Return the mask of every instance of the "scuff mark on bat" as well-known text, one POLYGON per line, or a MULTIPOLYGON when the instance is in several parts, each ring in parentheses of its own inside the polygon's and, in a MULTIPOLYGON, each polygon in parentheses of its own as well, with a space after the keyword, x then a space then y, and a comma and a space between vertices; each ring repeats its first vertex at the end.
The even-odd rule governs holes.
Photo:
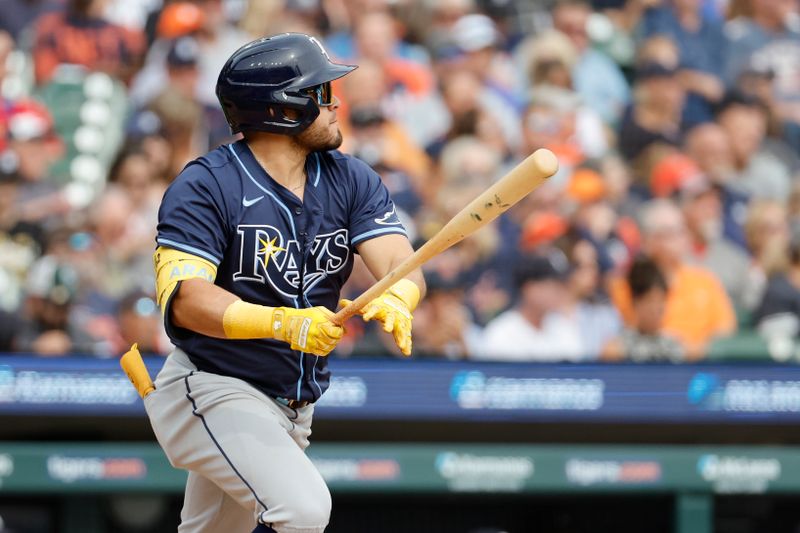
POLYGON ((510 204, 503 204, 501 198, 500 199, 499 195, 495 194, 495 201, 500 207, 505 208, 510 207, 510 204))
POLYGON ((477 221, 482 221, 482 218, 478 214, 473 212, 473 213, 470 214, 471 218, 472 218, 477 221))

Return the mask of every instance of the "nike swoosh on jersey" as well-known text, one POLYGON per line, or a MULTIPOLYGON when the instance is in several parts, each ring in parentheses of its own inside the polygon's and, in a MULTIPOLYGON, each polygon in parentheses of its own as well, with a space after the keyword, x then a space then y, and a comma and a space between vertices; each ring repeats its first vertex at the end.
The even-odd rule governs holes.
POLYGON ((264 198, 263 194, 260 196, 252 199, 248 199, 245 197, 243 198, 242 203, 244 207, 249 207, 256 203, 264 198))

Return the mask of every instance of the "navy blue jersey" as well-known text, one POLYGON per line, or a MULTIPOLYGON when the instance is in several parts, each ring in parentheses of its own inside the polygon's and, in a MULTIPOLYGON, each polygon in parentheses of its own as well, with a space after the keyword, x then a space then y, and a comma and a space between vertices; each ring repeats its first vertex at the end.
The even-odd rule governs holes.
MULTIPOLYGON (((335 311, 342 286, 351 273, 356 245, 371 238, 392 233, 405 235, 390 197, 379 176, 360 160, 336 151, 312 153, 306 159, 306 182, 303 201, 271 178, 257 162, 246 143, 242 141, 217 149, 189 163, 165 193, 159 212, 157 244, 206 258, 218 267, 215 284, 252 303, 270 306, 306 307, 323 306, 335 311)), ((241 378, 274 397, 314 401, 326 390, 330 380, 326 358, 291 350, 288 343, 270 339, 240 340, 216 339, 174 326, 166 319, 167 332, 174 344, 184 350, 200 370, 241 378)))

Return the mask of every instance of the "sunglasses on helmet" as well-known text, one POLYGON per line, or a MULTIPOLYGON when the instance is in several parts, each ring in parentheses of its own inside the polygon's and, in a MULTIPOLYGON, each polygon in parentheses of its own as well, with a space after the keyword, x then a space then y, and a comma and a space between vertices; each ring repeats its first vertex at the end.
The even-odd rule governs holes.
POLYGON ((315 98, 318 105, 322 107, 332 106, 334 102, 334 98, 332 90, 331 81, 312 87, 307 90, 309 95, 315 98))

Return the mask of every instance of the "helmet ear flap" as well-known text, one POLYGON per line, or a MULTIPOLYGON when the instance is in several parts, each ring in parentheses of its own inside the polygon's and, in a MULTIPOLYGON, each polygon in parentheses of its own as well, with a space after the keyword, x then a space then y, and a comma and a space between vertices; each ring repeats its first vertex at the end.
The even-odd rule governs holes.
POLYGON ((274 122, 279 122, 283 121, 292 122, 298 122, 301 114, 298 110, 288 107, 280 107, 267 105, 265 109, 265 112, 267 116, 267 121, 274 122))
POLYGON ((251 108, 251 115, 254 121, 244 125, 242 129, 254 129, 292 135, 297 135, 307 128, 319 116, 319 109, 309 96, 295 96, 292 92, 275 99, 281 103, 259 102, 256 107, 251 108))

